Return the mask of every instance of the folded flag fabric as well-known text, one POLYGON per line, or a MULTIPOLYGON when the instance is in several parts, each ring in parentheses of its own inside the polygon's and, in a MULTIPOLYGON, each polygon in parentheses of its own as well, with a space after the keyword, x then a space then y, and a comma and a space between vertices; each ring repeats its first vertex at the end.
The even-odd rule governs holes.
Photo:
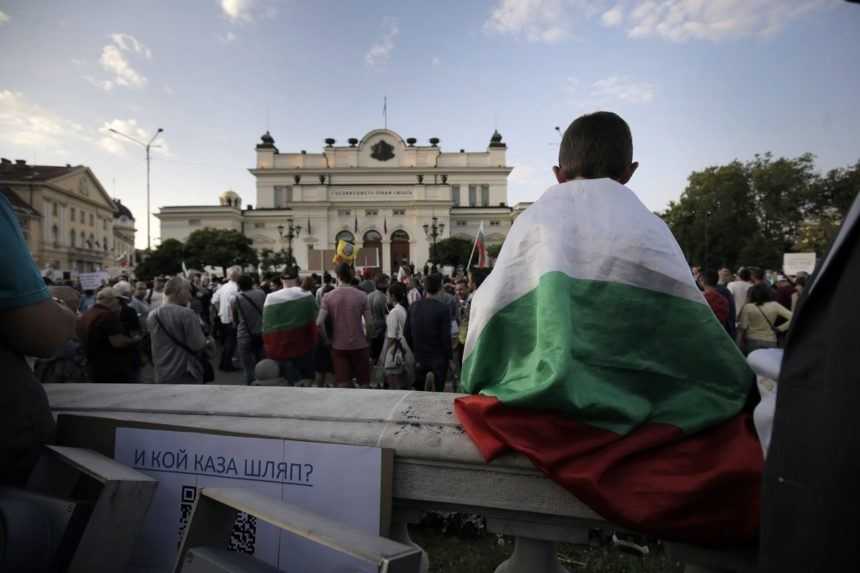
POLYGON ((315 347, 318 335, 316 323, 318 311, 318 307, 314 296, 298 287, 289 287, 269 294, 266 298, 263 309, 263 338, 266 357, 275 360, 287 360, 305 355, 315 347))
POLYGON ((527 455, 540 469, 610 521, 666 538, 709 544, 741 543, 753 539, 757 530, 762 453, 747 415, 741 412, 755 377, 696 287, 684 257, 669 229, 627 187, 608 179, 574 181, 552 187, 514 222, 493 271, 473 297, 461 379, 465 392, 481 395, 457 399, 455 413, 487 461, 510 449, 527 455))

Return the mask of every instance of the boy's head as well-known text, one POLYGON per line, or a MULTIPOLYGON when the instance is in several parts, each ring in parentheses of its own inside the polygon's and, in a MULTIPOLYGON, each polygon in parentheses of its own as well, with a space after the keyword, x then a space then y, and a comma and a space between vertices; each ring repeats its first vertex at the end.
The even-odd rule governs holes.
POLYGON ((578 117, 565 131, 559 152, 559 164, 553 170, 559 183, 577 179, 611 178, 624 185, 628 182, 638 166, 638 162, 633 162, 633 148, 631 131, 626 122, 616 113, 602 111, 578 117))

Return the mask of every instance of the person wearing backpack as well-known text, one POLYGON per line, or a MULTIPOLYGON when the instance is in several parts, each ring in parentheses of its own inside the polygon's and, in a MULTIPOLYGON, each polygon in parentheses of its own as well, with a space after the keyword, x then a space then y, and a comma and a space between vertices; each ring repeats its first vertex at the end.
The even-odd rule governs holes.
POLYGON ((254 381, 256 364, 265 357, 264 353, 262 332, 263 324, 263 308, 266 296, 264 292, 253 284, 252 278, 248 275, 241 275, 238 279, 238 292, 231 304, 234 324, 237 324, 237 344, 238 354, 243 371, 245 384, 249 385, 254 381))
POLYGON ((739 317, 737 334, 739 347, 747 354, 762 348, 777 348, 780 336, 788 330, 792 315, 790 311, 775 301, 772 289, 765 281, 750 287, 748 295, 748 302, 742 307, 739 317), (776 321, 780 316, 786 321, 775 327, 776 321))

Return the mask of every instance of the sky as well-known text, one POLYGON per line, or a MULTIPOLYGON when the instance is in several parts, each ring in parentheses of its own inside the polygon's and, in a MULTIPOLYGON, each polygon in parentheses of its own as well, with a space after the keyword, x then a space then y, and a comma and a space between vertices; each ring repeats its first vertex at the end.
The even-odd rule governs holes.
MULTIPOLYGON (((217 204, 217 195, 230 187, 240 193, 245 204, 255 204, 254 148, 263 132, 270 129, 280 150, 320 152, 328 136, 343 144, 383 125, 383 97, 388 97, 388 126, 404 137, 440 137, 443 150, 484 150, 495 128, 508 144, 509 204, 535 200, 551 184, 561 131, 580 114, 602 109, 618 112, 631 126, 639 169, 629 184, 649 209, 660 211, 680 196, 692 171, 765 152, 792 157, 811 151, 821 170, 852 164, 860 158, 860 5, 837 0, 414 0, 372 1, 322 0, 0 0, 0 156, 42 164, 87 164, 109 192, 131 208, 137 219, 139 247, 146 245, 144 148, 107 132, 110 127, 144 141, 162 127, 152 159, 152 206, 217 204)), ((153 245, 158 245, 158 221, 152 218, 153 245)))

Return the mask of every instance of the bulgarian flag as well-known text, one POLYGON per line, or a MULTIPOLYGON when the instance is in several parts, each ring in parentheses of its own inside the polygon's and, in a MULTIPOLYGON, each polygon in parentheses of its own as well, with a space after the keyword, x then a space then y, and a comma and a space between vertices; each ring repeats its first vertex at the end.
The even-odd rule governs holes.
POLYGON ((287 360, 307 354, 315 347, 317 340, 317 327, 316 323, 318 308, 314 296, 298 287, 290 287, 271 293, 266 297, 263 309, 263 338, 266 357, 275 360, 287 360))
POLYGON ((472 263, 475 259, 475 267, 482 268, 488 267, 488 262, 487 255, 484 232, 484 224, 482 220, 479 228, 467 266, 467 269, 472 268, 472 263), (477 253, 477 259, 474 258, 477 253))
POLYGON ((741 353, 716 319, 696 285, 679 246, 663 221, 649 211, 627 187, 608 179, 574 181, 552 187, 514 222, 493 271, 473 297, 461 384, 471 396, 455 400, 455 414, 487 462, 512 449, 525 455, 542 471, 612 523, 665 538, 714 545, 748 542, 757 535, 762 453, 748 413, 742 411, 754 378, 741 353))

